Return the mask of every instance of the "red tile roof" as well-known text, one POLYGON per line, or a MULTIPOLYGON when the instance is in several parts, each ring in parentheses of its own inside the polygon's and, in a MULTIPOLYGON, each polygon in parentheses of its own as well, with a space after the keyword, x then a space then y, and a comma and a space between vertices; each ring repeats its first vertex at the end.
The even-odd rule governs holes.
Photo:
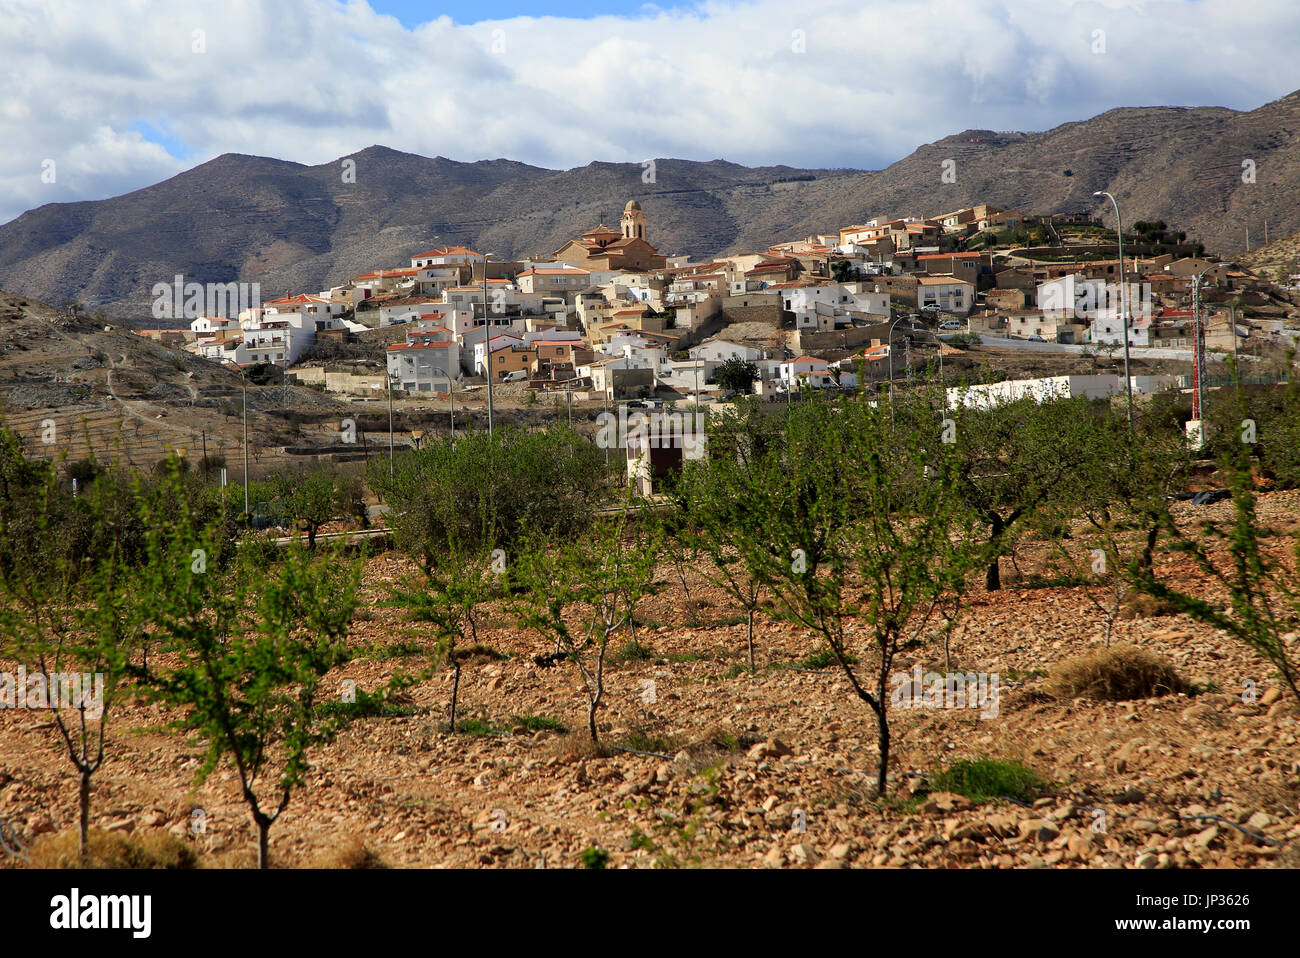
POLYGON ((477 252, 462 246, 447 246, 417 254, 411 257, 413 259, 420 259, 456 255, 467 255, 482 258, 483 254, 477 252))

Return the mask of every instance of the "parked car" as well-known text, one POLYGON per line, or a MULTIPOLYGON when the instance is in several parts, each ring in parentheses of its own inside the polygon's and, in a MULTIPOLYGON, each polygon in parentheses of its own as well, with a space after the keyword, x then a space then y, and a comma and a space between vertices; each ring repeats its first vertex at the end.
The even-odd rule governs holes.
POLYGON ((1035 342, 1044 342, 1046 341, 1042 336, 1035 334, 1028 336, 1028 341, 1035 342))
POLYGON ((964 324, 959 321, 953 320, 949 320, 940 324, 939 328, 943 330, 958 330, 962 329, 964 324))
POLYGON ((934 303, 930 303, 920 307, 921 312, 937 313, 942 311, 942 307, 938 304, 934 303))

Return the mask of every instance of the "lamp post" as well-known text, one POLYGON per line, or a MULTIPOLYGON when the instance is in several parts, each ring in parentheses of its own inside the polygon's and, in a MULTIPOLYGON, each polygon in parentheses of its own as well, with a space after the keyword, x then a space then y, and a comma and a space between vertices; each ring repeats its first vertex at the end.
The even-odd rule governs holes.
POLYGON ((1130 374, 1129 335, 1129 317, 1122 250, 1122 223, 1117 202, 1111 193, 1104 191, 1095 191, 1093 196, 1105 196, 1110 199, 1117 218, 1117 253, 1120 287, 1120 305, 1124 352, 1124 370, 1127 400, 1127 419, 1130 432, 1133 428, 1133 411, 1132 382, 1130 374))
POLYGON ((485 253, 483 261, 483 291, 485 343, 488 407, 488 430, 490 438, 493 433, 494 416, 493 395, 493 376, 491 342, 492 335, 488 309, 488 293, 487 270, 488 260, 497 254, 491 253, 485 253))
POLYGON ((892 403, 894 398, 892 352, 892 341, 894 328, 898 322, 905 318, 901 316, 890 323, 887 346, 887 355, 889 362, 889 396, 891 404, 891 414, 892 412, 892 403))

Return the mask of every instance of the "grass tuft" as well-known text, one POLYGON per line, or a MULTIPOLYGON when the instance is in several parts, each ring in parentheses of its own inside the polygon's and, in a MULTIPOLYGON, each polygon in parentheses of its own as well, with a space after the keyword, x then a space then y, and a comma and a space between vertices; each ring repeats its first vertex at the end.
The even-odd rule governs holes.
MULTIPOLYGON (((190 844, 166 832, 150 831, 136 837, 92 827, 88 833, 89 868, 97 869, 193 869, 198 867, 198 854, 190 844)), ((80 869, 78 832, 74 829, 68 829, 53 835, 40 836, 30 850, 31 868, 80 869)))
POLYGON ((1086 698, 1109 701, 1119 701, 1150 698, 1172 693, 1191 693, 1192 687, 1175 670, 1170 663, 1132 645, 1119 645, 1063 661, 1049 677, 1046 690, 1059 699, 1086 698))
POLYGON ((959 761, 940 769, 930 780, 930 790, 935 791, 947 791, 962 795, 976 802, 984 802, 997 798, 1008 798, 1023 802, 1030 802, 1041 795, 1049 784, 1031 769, 1019 762, 987 759, 959 761))

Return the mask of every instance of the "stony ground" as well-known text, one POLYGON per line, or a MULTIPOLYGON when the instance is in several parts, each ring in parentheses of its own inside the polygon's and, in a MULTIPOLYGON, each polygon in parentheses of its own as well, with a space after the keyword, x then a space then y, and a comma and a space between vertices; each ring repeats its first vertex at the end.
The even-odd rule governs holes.
MULTIPOLYGON (((1135 614, 1116 623, 1113 643, 1131 642, 1172 661, 1184 677, 1210 691, 1120 703, 1054 699, 1046 689, 1059 662, 1101 646, 1102 619, 1080 587, 1024 588, 1009 563, 1007 589, 979 593, 953 644, 953 668, 1001 674, 997 717, 966 710, 896 711, 890 792, 882 802, 874 796, 876 722, 835 669, 792 670, 817 648, 802 630, 758 616, 758 672, 744 669, 744 618, 693 569, 685 591, 671 565, 658 572, 664 589, 641 606, 641 638, 654 657, 612 666, 600 719, 603 740, 623 748, 601 755, 587 741, 582 683, 570 663, 541 668, 533 658, 550 650, 542 638, 518 631, 500 612, 484 624, 482 644, 507 658, 480 653, 466 663, 461 684, 461 717, 477 720, 494 734, 452 736, 445 729, 449 679, 416 686, 404 715, 355 719, 332 744, 314 753, 311 779, 272 831, 272 857, 279 867, 339 863, 362 844, 388 865, 403 867, 572 867, 592 845, 608 851, 610 867, 1248 867, 1300 865, 1300 714, 1250 653, 1181 616, 1135 614), (924 783, 943 763, 974 758, 1019 759, 1051 783, 1048 795, 1025 807, 1002 799, 978 805, 956 794, 927 792, 924 783), (527 729, 539 716, 557 720, 573 734, 527 729), (1242 701, 1246 679, 1259 685, 1255 701, 1242 701)), ((163 727, 167 715, 153 707, 132 705, 111 725, 109 762, 94 781, 94 824, 136 836, 166 830, 195 844, 206 867, 251 863, 249 820, 231 771, 194 786, 200 752, 163 727), (193 834, 192 811, 205 813, 205 832, 193 834)), ((76 781, 52 726, 38 712, 0 712, 0 813, 27 843, 76 825, 76 781)), ((422 628, 382 601, 391 583, 411 570, 403 558, 387 553, 369 561, 367 599, 353 638, 362 656, 329 680, 354 679, 361 690, 380 688, 395 669, 419 668, 419 655, 395 655, 423 638, 422 628)), ((1295 535, 1300 495, 1276 492, 1262 499, 1261 518, 1277 531, 1295 535)), ((1015 566, 1027 571, 1042 560, 1031 543, 1020 550, 1015 566)), ((942 671, 942 652, 930 649, 920 664, 942 671)), ((1224 502, 1196 514, 1229 514, 1224 502)), ((1173 556, 1165 554, 1161 571, 1177 570, 1173 556)))

